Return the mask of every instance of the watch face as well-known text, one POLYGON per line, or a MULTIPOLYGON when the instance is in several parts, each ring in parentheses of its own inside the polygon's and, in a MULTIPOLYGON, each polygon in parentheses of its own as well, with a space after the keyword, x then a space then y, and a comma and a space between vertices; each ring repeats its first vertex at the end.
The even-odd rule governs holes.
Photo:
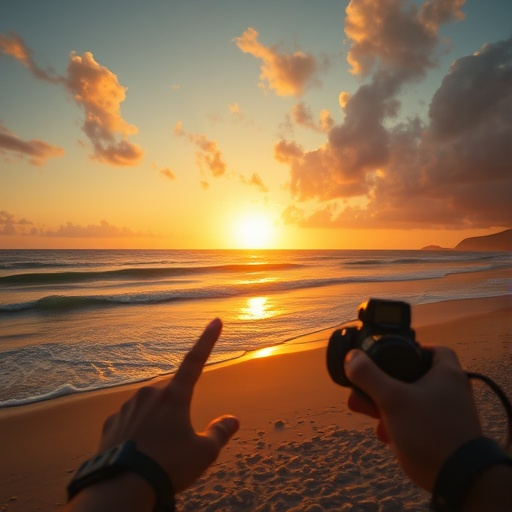
POLYGON ((79 473, 83 474, 96 471, 102 467, 110 465, 112 461, 116 459, 118 454, 122 447, 121 446, 117 446, 97 455, 85 462, 81 468, 79 473))
POLYGON ((111 448, 101 453, 97 454, 90 459, 84 462, 73 478, 68 487, 68 493, 71 498, 83 488, 97 481, 114 476, 126 470, 131 455, 135 450, 135 443, 129 441, 111 448))

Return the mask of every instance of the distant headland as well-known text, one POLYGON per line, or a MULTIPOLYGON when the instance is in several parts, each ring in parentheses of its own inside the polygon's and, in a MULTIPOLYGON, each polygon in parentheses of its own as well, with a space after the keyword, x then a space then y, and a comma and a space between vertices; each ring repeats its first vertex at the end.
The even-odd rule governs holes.
POLYGON ((423 247, 422 250, 440 250, 473 251, 512 251, 512 229, 507 229, 507 230, 489 235, 484 236, 472 237, 464 239, 454 248, 446 248, 435 245, 431 245, 423 247))

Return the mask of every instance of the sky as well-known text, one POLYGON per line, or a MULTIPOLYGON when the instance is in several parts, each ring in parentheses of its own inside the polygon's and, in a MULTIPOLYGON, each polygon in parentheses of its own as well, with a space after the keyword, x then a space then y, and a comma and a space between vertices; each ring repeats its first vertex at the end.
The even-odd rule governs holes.
POLYGON ((0 0, 0 248, 122 248, 201 249, 263 248, 288 249, 418 249, 429 244, 452 248, 463 238, 493 233, 512 227, 512 5, 511 0, 319 0, 150 0, 53 1, 0 0))

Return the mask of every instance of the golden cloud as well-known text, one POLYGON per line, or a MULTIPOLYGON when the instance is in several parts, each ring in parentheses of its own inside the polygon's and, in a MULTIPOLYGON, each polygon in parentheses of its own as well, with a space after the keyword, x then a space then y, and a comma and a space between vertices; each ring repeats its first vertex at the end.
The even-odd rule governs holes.
POLYGON ((23 140, 15 134, 4 127, 0 124, 0 153, 8 151, 22 157, 29 157, 29 162, 33 165, 40 166, 44 165, 49 158, 56 158, 61 157, 64 153, 63 149, 40 140, 23 140))
POLYGON ((234 39, 237 46, 245 53, 249 53, 262 61, 260 77, 261 81, 260 85, 264 88, 265 84, 279 96, 300 96, 308 87, 319 84, 316 76, 320 70, 326 67, 327 63, 325 58, 321 64, 313 55, 305 53, 299 50, 293 53, 280 53, 276 47, 266 47, 258 41, 258 32, 250 26, 241 36, 234 39))
POLYGON ((93 146, 94 150, 93 158, 99 161, 113 165, 131 166, 136 165, 140 162, 143 156, 143 151, 139 146, 128 141, 127 137, 138 132, 137 127, 126 122, 120 115, 120 105, 126 98, 126 88, 120 85, 116 75, 106 68, 95 61, 91 52, 85 52, 82 57, 71 52, 67 73, 66 86, 72 95, 76 103, 84 110, 85 118, 83 129, 93 146))
POLYGON ((227 169, 227 167, 216 141, 209 139, 203 134, 195 134, 186 132, 183 128, 181 120, 180 122, 179 120, 174 129, 175 135, 185 137, 197 147, 196 157, 198 165, 202 170, 205 167, 210 172, 213 177, 219 177, 224 175, 227 169))

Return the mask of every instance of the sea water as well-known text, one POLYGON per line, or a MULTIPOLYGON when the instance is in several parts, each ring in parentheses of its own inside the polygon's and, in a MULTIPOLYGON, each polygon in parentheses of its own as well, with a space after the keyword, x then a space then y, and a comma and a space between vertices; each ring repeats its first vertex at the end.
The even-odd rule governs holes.
POLYGON ((510 253, 487 253, 444 251, 221 251, 153 250, 0 250, 0 406, 13 406, 80 392, 134 382, 172 373, 206 324, 214 317, 223 318, 224 331, 210 359, 212 363, 236 358, 248 351, 283 343, 309 333, 333 327, 356 317, 358 304, 371 296, 404 300, 414 305, 456 299, 508 295, 511 289, 511 282, 498 271, 512 268, 510 253), (475 278, 447 281, 448 276, 470 272, 475 278))

